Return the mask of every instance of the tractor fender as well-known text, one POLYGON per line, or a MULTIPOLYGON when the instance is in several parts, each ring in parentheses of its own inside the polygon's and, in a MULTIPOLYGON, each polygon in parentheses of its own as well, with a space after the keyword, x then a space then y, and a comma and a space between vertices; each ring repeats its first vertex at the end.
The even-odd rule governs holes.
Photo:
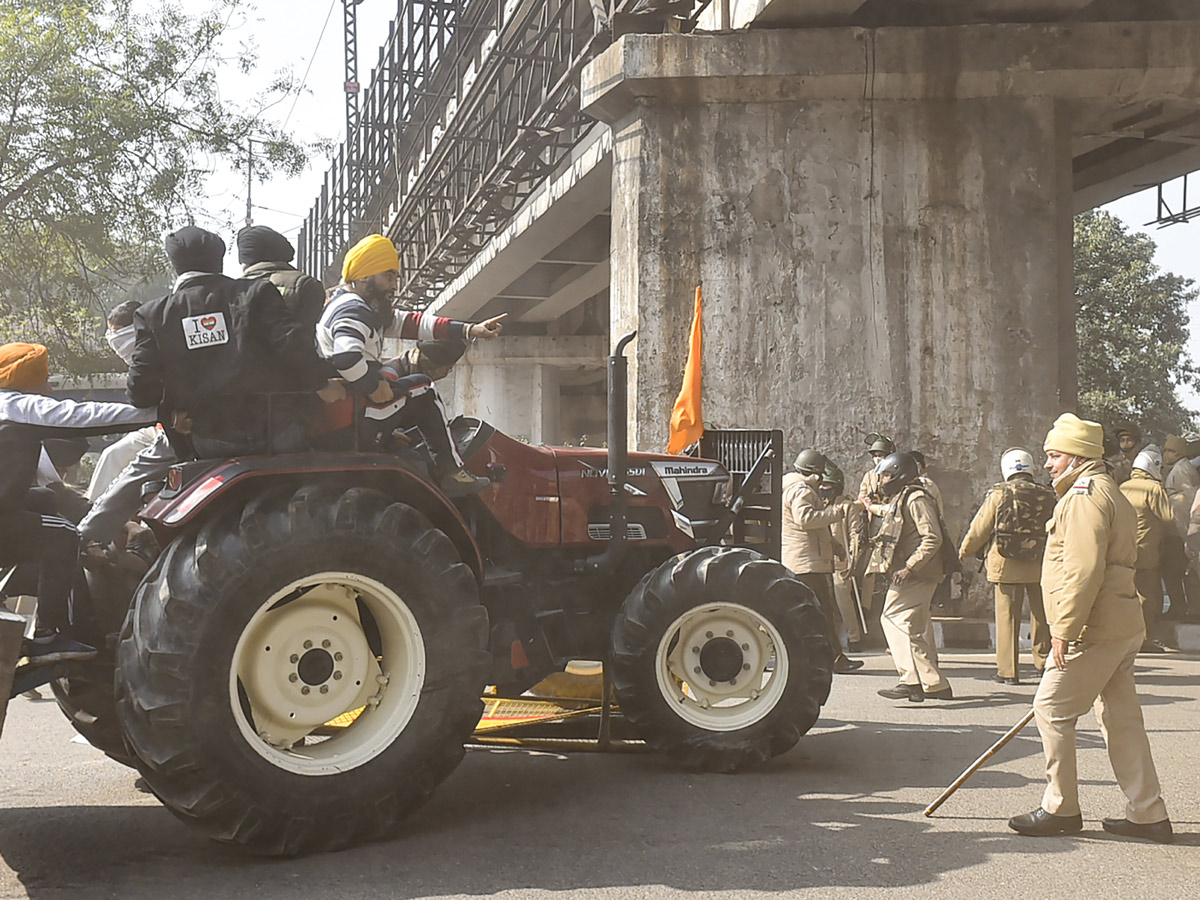
POLYGON ((455 505, 416 470, 418 466, 392 454, 357 454, 349 458, 345 455, 296 454, 266 457, 234 459, 218 464, 187 484, 174 486, 171 481, 141 513, 140 518, 151 527, 162 546, 218 504, 222 505, 250 490, 264 488, 263 479, 316 481, 321 480, 355 481, 380 490, 418 509, 453 542, 464 562, 471 567, 480 583, 484 580, 482 555, 468 525, 455 505))

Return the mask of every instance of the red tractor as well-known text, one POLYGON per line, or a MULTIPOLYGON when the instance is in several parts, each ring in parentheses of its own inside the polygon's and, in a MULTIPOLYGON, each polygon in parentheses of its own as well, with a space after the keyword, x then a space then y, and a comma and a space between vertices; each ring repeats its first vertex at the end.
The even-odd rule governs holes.
POLYGON ((735 491, 729 469, 717 460, 626 452, 624 345, 609 359, 609 450, 536 448, 506 437, 478 419, 458 419, 452 430, 469 468, 493 482, 483 494, 451 501, 436 488, 418 454, 307 454, 193 462, 173 468, 169 481, 141 514, 163 549, 132 595, 108 589, 113 632, 106 657, 55 682, 56 695, 80 732, 113 757, 136 766, 164 806, 213 837, 266 855, 333 850, 388 835, 455 768, 480 717, 484 687, 513 698, 573 659, 604 659, 620 710, 634 733, 687 768, 731 773, 789 750, 815 722, 830 689, 833 655, 821 610, 810 592, 781 564, 751 549, 725 544, 769 454, 735 491))

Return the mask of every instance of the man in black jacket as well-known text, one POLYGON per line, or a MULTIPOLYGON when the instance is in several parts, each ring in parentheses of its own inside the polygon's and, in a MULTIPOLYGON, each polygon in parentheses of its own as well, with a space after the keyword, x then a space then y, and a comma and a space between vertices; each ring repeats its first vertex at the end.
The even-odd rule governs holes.
POLYGON ((270 447, 278 451, 296 451, 306 446, 306 422, 272 422, 266 393, 327 391, 334 400, 341 388, 329 385, 324 364, 316 355, 311 333, 291 314, 278 290, 266 278, 250 281, 230 279, 221 274, 225 247, 219 236, 190 225, 166 237, 166 252, 178 276, 171 295, 142 305, 135 315, 136 339, 127 384, 129 400, 137 407, 158 406, 162 422, 170 423, 186 416, 197 456, 218 457, 260 452, 270 447))
POLYGON ((266 277, 279 291, 289 309, 315 343, 315 330, 324 306, 326 295, 322 282, 290 265, 296 253, 290 242, 280 233, 266 226, 252 225, 242 229, 237 236, 238 259, 243 268, 243 279, 250 280, 266 277))

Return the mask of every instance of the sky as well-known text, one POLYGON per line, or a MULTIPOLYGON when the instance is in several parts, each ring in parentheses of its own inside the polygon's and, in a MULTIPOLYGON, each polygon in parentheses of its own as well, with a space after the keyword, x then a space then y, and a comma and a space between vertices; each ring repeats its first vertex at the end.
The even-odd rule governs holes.
MULTIPOLYGON (((289 68, 303 81, 303 93, 271 110, 276 122, 284 122, 298 140, 330 139, 336 144, 343 140, 345 118, 343 20, 343 0, 256 0, 254 12, 230 20, 230 41, 252 40, 257 46, 258 67, 248 77, 232 71, 221 72, 222 89, 232 98, 253 95, 277 70, 289 68)), ((1144 225, 1156 216, 1157 193, 1150 188, 1104 207, 1122 220, 1132 230, 1148 234, 1158 245, 1156 260, 1161 269, 1200 283, 1200 219, 1164 228, 1144 225)), ((329 162, 314 156, 305 172, 294 178, 275 178, 252 189, 254 223, 274 227, 294 242, 304 218, 319 192, 329 162)), ((362 0, 358 6, 359 80, 365 90, 390 22, 397 12, 397 0, 362 0)), ((208 208, 224 236, 241 225, 245 213, 246 193, 245 176, 223 170, 211 178, 208 208)), ((1192 359, 1200 362, 1200 299, 1191 305, 1191 336, 1188 347, 1192 359)), ((1200 411, 1200 393, 1185 391, 1184 400, 1192 409, 1200 411)), ((1168 186, 1168 203, 1179 203, 1181 181, 1168 186)), ((183 8, 198 12, 207 6, 197 0, 184 0, 183 8)), ((226 272, 237 273, 236 254, 231 245, 226 272)), ((1196 196, 1200 197, 1200 174, 1191 183, 1196 196)))

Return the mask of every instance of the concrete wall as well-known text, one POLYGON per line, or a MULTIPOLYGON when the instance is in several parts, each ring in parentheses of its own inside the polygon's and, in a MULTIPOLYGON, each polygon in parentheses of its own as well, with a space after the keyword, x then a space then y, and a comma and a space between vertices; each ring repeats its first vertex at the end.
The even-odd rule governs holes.
POLYGON ((950 103, 781 102, 740 104, 645 104, 615 128, 613 335, 639 328, 634 411, 638 446, 661 445, 682 368, 694 286, 704 286, 705 348, 703 370, 706 421, 784 428, 789 454, 810 445, 827 451, 855 474, 866 465, 861 436, 878 429, 928 453, 960 519, 967 493, 991 479, 998 454, 1012 444, 1038 443, 1053 415, 1074 402, 1070 285, 1058 262, 1070 253, 1070 208, 1053 200, 1069 188, 1070 173, 1053 101, 1007 99, 950 103))

